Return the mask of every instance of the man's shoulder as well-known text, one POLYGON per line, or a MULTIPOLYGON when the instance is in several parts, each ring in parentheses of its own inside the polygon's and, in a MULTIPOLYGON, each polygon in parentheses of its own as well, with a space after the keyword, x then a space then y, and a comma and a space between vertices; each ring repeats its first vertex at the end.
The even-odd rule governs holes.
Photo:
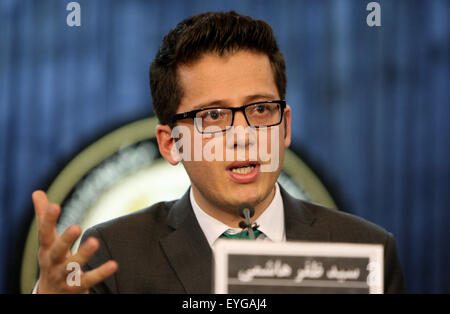
POLYGON ((385 260, 384 267, 385 271, 384 278, 385 293, 402 293, 406 292, 404 277, 399 260, 393 235, 381 227, 360 217, 334 209, 327 208, 323 206, 302 201, 300 201, 300 205, 309 216, 312 226, 324 232, 329 232, 329 241, 334 242, 382 244, 384 248, 384 256, 385 260))
POLYGON ((300 201, 302 206, 313 218, 313 226, 328 230, 330 233, 333 241, 350 242, 383 243, 392 235, 382 227, 363 218, 337 209, 330 208, 317 204, 304 201, 300 201))

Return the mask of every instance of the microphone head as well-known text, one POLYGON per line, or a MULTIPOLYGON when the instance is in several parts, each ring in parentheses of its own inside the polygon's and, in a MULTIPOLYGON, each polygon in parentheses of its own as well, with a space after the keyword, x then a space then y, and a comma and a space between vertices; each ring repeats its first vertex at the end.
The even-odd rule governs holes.
POLYGON ((252 204, 248 203, 243 203, 239 205, 238 210, 239 215, 243 218, 246 218, 244 214, 244 210, 247 209, 249 210, 249 216, 250 218, 253 217, 254 213, 255 212, 252 204))
POLYGON ((243 229, 246 229, 248 227, 246 223, 243 221, 242 220, 239 224, 239 227, 243 229))

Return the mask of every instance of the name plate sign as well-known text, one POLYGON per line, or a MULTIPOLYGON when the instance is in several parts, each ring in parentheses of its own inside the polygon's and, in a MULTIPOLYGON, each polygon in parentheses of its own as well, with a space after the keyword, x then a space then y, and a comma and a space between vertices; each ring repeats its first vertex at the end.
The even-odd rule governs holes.
POLYGON ((286 242, 278 243, 259 241, 227 240, 218 240, 214 252, 214 281, 213 285, 215 293, 245 294, 274 293, 290 294, 295 293, 383 293, 383 246, 374 244, 327 243, 319 242, 286 242))

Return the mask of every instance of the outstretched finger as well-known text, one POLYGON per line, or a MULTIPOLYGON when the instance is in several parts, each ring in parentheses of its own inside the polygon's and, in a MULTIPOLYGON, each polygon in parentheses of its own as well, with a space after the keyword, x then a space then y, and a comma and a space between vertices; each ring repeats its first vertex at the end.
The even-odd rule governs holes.
POLYGON ((42 218, 49 207, 50 203, 45 192, 40 190, 39 190, 32 192, 32 199, 34 207, 34 210, 36 214, 39 223, 42 218))
POLYGON ((56 239, 52 245, 50 249, 49 256, 52 263, 57 264, 62 263, 66 258, 69 251, 76 239, 80 236, 81 232, 80 228, 76 225, 72 225, 65 230, 61 236, 56 239))
POLYGON ((38 225, 39 233, 39 242, 41 247, 46 248, 51 247, 57 236, 56 224, 61 211, 60 207, 54 204, 49 204, 49 205, 40 221, 38 225))
POLYGON ((71 260, 78 263, 79 265, 83 266, 93 255, 98 249, 100 245, 98 239, 94 237, 89 237, 80 247, 77 252, 77 253, 72 256, 71 260))
POLYGON ((81 280, 81 285, 84 289, 88 289, 103 281, 107 278, 112 275, 118 270, 118 265, 116 261, 110 260, 97 268, 92 270, 85 273, 81 280))

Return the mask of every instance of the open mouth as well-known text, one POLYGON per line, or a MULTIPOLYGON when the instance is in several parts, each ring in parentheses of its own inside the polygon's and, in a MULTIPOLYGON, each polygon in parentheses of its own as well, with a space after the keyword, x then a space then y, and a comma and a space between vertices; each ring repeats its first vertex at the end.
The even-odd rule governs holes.
POLYGON ((243 174, 247 174, 254 170, 255 168, 254 164, 249 166, 240 167, 236 168, 232 168, 231 171, 234 173, 243 174))
POLYGON ((249 183, 255 181, 258 177, 260 165, 258 162, 244 161, 234 162, 227 167, 227 171, 230 175, 231 179, 237 183, 249 183))

